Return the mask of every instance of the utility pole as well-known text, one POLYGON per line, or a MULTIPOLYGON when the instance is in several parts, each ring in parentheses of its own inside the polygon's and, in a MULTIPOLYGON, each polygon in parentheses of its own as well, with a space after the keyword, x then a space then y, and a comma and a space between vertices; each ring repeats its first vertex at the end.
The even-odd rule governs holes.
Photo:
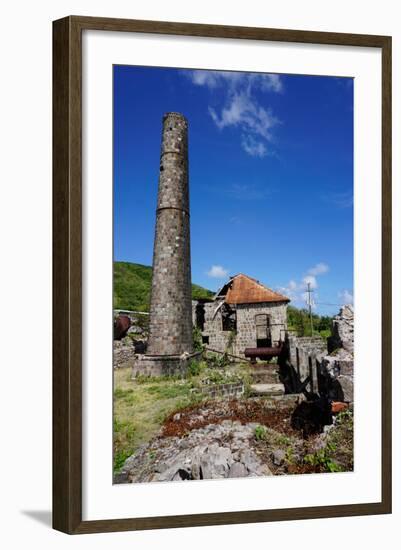
POLYGON ((311 289, 311 285, 309 281, 307 284, 308 302, 309 313, 311 332, 311 336, 313 336, 313 328, 312 309, 312 304, 311 293, 314 291, 311 289))

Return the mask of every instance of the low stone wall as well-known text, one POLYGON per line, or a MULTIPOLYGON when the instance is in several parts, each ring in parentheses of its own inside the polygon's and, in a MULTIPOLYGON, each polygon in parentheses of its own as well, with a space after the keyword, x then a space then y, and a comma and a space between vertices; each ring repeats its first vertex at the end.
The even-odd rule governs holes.
POLYGON ((244 394, 244 382, 233 382, 235 383, 212 384, 208 384, 201 387, 198 391, 203 395, 211 397, 234 397, 239 396, 244 394))
POLYGON ((125 367, 130 365, 135 356, 135 348, 133 344, 127 345, 122 344, 115 340, 113 348, 113 368, 120 368, 125 367))
POLYGON ((315 392, 318 391, 318 366, 323 357, 327 354, 327 341, 319 336, 309 337, 299 337, 293 334, 289 334, 288 339, 290 359, 290 362, 301 382, 305 380, 309 375, 311 378, 310 390, 315 392))

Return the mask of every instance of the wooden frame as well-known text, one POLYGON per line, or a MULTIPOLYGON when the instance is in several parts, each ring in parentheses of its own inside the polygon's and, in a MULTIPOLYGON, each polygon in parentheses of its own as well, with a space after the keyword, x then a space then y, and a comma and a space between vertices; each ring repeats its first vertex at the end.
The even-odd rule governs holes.
POLYGON ((71 16, 53 22, 53 290, 53 528, 70 534, 259 522, 391 513, 391 37, 304 31, 115 19, 71 16), (369 47, 380 48, 382 52, 382 326, 382 497, 380 502, 360 504, 188 515, 89 521, 82 521, 81 507, 82 485, 82 399, 81 376, 82 262, 81 165, 81 35, 84 29, 210 37, 369 47))

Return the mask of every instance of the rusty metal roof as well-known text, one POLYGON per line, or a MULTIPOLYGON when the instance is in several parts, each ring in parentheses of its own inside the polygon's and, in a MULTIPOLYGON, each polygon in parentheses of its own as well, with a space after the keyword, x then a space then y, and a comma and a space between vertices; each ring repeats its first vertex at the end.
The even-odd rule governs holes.
MULTIPOLYGON (((225 298, 225 302, 229 304, 245 304, 269 302, 290 302, 289 298, 268 288, 255 279, 243 274, 239 274, 232 277, 227 285, 224 285, 223 289, 228 288, 225 298)), ((221 296, 221 290, 218 294, 221 296)))

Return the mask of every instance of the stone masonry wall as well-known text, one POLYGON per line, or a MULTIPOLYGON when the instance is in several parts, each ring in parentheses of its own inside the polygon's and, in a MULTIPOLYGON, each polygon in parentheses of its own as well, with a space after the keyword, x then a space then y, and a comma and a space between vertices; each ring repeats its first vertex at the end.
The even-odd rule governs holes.
MULTIPOLYGON (((237 321, 237 329, 234 335, 229 331, 222 331, 222 316, 220 308, 215 312, 221 302, 216 300, 216 301, 204 304, 205 318, 204 330, 202 334, 209 337, 209 342, 208 347, 222 352, 227 351, 239 356, 244 356, 244 351, 246 347, 257 347, 256 330, 256 315, 263 314, 267 314, 270 318, 271 330, 273 345, 280 340, 280 336, 284 340, 284 334, 283 329, 287 328, 286 319, 286 304, 270 303, 236 305, 237 321)), ((193 319, 195 323, 195 313, 193 319)))
POLYGON ((153 271, 151 295, 149 339, 147 354, 159 356, 164 355, 179 355, 185 352, 191 353, 193 349, 192 332, 191 281, 190 255, 189 201, 187 154, 187 121, 181 114, 169 113, 163 118, 163 130, 160 165, 160 169, 153 262, 153 271))
POLYGON ((319 366, 323 358, 327 353, 327 344, 326 340, 319 336, 309 337, 300 337, 290 333, 288 336, 289 352, 289 358, 290 362, 298 376, 301 383, 310 375, 311 381, 309 388, 312 392, 317 392, 319 388, 318 380, 319 378, 319 366))
POLYGON ((287 305, 278 303, 261 303, 259 304, 241 304, 237 305, 237 333, 235 341, 235 354, 243 356, 246 347, 257 347, 256 328, 256 315, 263 314, 267 314, 270 318, 272 345, 275 345, 280 339, 284 340, 285 335, 283 331, 287 328, 287 305))
POLYGON ((130 362, 135 358, 135 348, 130 338, 130 342, 128 344, 118 341, 113 341, 113 364, 114 368, 119 368, 127 366, 131 366, 130 362))
POLYGON ((244 382, 234 382, 236 383, 215 384, 205 385, 201 387, 199 391, 202 395, 206 395, 210 397, 233 397, 240 396, 244 394, 244 382))
POLYGON ((231 332, 222 330, 222 319, 221 308, 215 313, 217 307, 220 305, 221 301, 216 301, 205 304, 205 321, 204 330, 202 334, 209 337, 209 343, 207 347, 223 352, 226 351, 230 337, 231 332))
POLYGON ((341 397, 345 402, 353 403, 354 399, 354 313, 353 306, 349 304, 341 307, 339 314, 334 317, 332 328, 332 335, 328 341, 330 354, 324 357, 321 367, 321 372, 322 376, 326 381, 328 386, 333 392, 337 391, 337 398, 341 397))

